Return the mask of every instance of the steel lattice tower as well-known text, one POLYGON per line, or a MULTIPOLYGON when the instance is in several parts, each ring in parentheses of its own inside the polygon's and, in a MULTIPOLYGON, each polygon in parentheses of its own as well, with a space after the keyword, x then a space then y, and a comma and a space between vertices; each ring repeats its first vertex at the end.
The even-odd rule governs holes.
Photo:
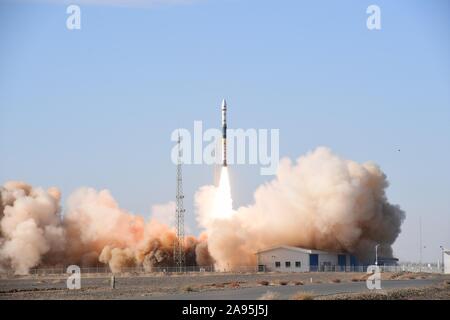
POLYGON ((184 239, 184 215, 185 211, 184 206, 184 200, 182 180, 181 142, 181 138, 179 134, 178 139, 178 149, 177 172, 177 177, 176 208, 176 217, 175 221, 176 225, 176 237, 174 245, 174 260, 177 271, 182 272, 185 267, 184 239))

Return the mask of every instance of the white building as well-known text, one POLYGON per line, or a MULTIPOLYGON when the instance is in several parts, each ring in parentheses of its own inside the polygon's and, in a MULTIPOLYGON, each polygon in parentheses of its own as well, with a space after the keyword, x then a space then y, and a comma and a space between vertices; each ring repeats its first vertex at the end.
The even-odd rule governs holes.
POLYGON ((444 272, 446 274, 450 274, 450 250, 444 250, 443 252, 444 272))
POLYGON ((258 266, 259 271, 302 272, 324 270, 345 270, 345 268, 356 264, 356 260, 348 254, 342 253, 332 253, 323 251, 306 249, 288 246, 278 246, 261 250, 256 253, 258 266))

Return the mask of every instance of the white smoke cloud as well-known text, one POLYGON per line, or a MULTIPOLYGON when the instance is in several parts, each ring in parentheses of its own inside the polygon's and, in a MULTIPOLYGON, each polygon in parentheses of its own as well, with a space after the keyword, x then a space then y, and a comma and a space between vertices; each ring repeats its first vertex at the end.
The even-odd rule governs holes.
MULTIPOLYGON (((164 267, 173 265, 172 252, 176 237, 173 228, 153 218, 146 222, 142 216, 132 214, 121 208, 107 189, 99 191, 91 188, 80 188, 68 197, 63 222, 60 218, 60 192, 55 188, 48 189, 34 188, 22 182, 7 182, 0 190, 0 270, 13 270, 18 274, 26 274, 33 267, 76 264, 80 266, 95 266, 101 264, 107 264, 113 272, 119 272, 122 268, 142 265, 149 270, 155 267, 164 267)), ((197 254, 204 263, 211 263, 204 244, 197 249, 200 241, 192 237, 187 237, 185 248, 188 264, 195 265, 197 254)), ((175 207, 173 203, 165 205, 157 205, 155 215, 175 216, 175 207)))
MULTIPOLYGON (((152 215, 151 218, 163 224, 170 226, 175 226, 175 221, 176 203, 173 201, 171 201, 166 203, 153 205, 151 208, 152 215)), ((187 234, 191 233, 192 229, 190 225, 186 222, 184 227, 186 235, 187 234)))
POLYGON ((175 223, 175 215, 176 205, 174 201, 172 201, 165 204, 159 204, 153 205, 151 210, 152 214, 152 218, 162 223, 169 225, 174 225, 175 223))
MULTIPOLYGON (((190 236, 185 238, 185 249, 187 265, 210 265, 214 263, 221 269, 255 264, 255 252, 259 249, 275 245, 289 245, 309 248, 353 253, 362 259, 369 259, 373 254, 375 244, 381 243, 380 255, 392 256, 391 246, 398 236, 405 214, 400 208, 389 203, 385 193, 388 183, 386 177, 377 165, 370 163, 361 164, 340 158, 326 148, 319 148, 296 160, 294 164, 288 159, 281 160, 276 179, 259 187, 254 194, 254 203, 231 212, 217 213, 218 208, 228 211, 231 200, 226 188, 222 188, 221 197, 217 197, 217 187, 205 186, 199 189, 195 197, 198 223, 206 230, 197 238, 190 236)), ((125 267, 142 266, 146 269, 173 266, 173 246, 176 236, 171 222, 175 213, 175 203, 154 206, 152 218, 148 221, 121 208, 107 189, 99 191, 91 188, 80 188, 69 196, 64 212, 64 222, 60 217, 60 191, 54 187, 49 189, 35 188, 23 182, 7 182, 0 189, 0 271, 13 270, 18 274, 24 274, 34 267, 78 265, 85 266, 108 265, 113 272, 118 272, 125 267)))
POLYGON ((206 229, 210 254, 216 261, 219 268, 247 265, 254 265, 256 261, 255 252, 260 249, 276 245, 289 245, 322 250, 343 251, 355 254, 363 261, 372 257, 375 244, 381 243, 381 255, 392 256, 391 246, 400 232, 400 227, 406 215, 401 209, 388 203, 385 193, 388 183, 385 176, 378 166, 372 163, 359 164, 353 161, 343 159, 334 154, 329 149, 321 147, 299 158, 294 165, 289 159, 282 159, 275 180, 259 187, 254 194, 254 204, 239 208, 227 219, 216 219, 212 213, 214 194, 218 191, 212 186, 203 187, 196 195, 196 204, 199 223, 206 229))
POLYGON ((40 188, 34 189, 30 186, 22 182, 10 182, 0 188, 1 197, 0 206, 0 212, 2 212, 0 224, 0 265, 4 266, 8 260, 13 269, 20 274, 28 273, 29 269, 41 263, 43 255, 60 251, 65 241, 65 236, 64 231, 60 225, 60 221, 58 216, 60 209, 59 205, 60 195, 58 189, 52 188, 47 191, 40 188))

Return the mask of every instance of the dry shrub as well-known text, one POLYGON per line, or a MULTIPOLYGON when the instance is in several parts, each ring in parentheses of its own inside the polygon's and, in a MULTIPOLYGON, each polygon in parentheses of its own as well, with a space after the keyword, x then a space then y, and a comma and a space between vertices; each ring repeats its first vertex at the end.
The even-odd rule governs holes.
POLYGON ((402 271, 403 272, 397 272, 392 274, 390 277, 391 280, 397 279, 401 277, 406 273, 402 271))
POLYGON ((371 275, 372 274, 364 274, 366 275, 362 275, 360 278, 361 283, 362 282, 367 280, 371 275))
POLYGON ((305 284, 301 281, 297 281, 296 280, 295 285, 297 286, 301 285, 300 286, 305 284))
POLYGON ((293 300, 314 300, 314 295, 310 293, 304 292, 299 292, 295 294, 290 298, 293 300))
POLYGON ((269 282, 265 280, 261 280, 263 281, 260 281, 257 283, 263 286, 268 286, 269 284, 269 282))
POLYGON ((354 282, 358 282, 361 280, 358 278, 352 278, 351 281, 354 282))
POLYGON ((279 284, 283 286, 285 286, 289 283, 286 281, 279 281, 279 284))
POLYGON ((260 297, 259 300, 279 300, 280 298, 280 294, 275 292, 269 291, 268 291, 260 297))
POLYGON ((229 285, 229 287, 234 288, 239 288, 240 286, 239 282, 231 282, 229 285))
POLYGON ((331 282, 334 283, 341 283, 341 280, 336 278, 337 279, 332 279, 331 282))
POLYGON ((184 291, 187 292, 194 292, 195 291, 193 287, 189 286, 185 286, 187 287, 184 287, 184 291))

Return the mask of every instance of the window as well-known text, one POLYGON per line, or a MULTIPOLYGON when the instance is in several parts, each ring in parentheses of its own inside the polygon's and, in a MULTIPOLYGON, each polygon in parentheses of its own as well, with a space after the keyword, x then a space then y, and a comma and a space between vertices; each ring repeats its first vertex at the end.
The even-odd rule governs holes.
POLYGON ((285 263, 285 267, 288 268, 292 267, 291 266, 291 265, 290 261, 286 261, 285 263))
POLYGON ((281 267, 281 263, 279 262, 275 262, 275 266, 276 268, 280 268, 281 267))
POLYGON ((295 263, 295 267, 297 268, 301 268, 301 262, 300 261, 296 261, 295 263))

